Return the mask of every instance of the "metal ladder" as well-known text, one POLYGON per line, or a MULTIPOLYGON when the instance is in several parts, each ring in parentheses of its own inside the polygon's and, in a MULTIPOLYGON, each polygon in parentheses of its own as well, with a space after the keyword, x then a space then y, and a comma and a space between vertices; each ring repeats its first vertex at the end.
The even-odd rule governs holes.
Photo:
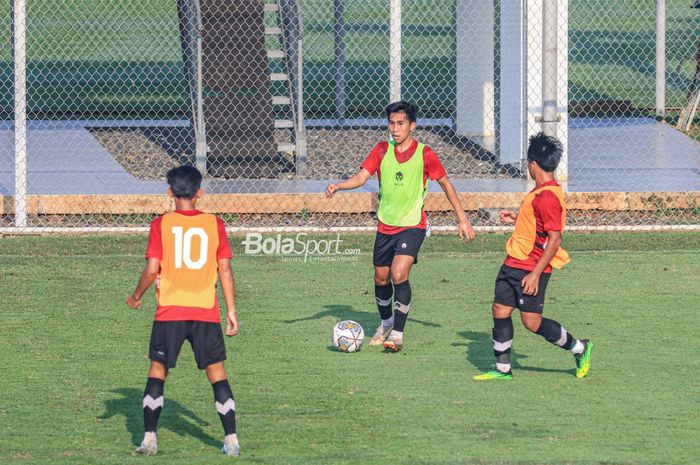
POLYGON ((693 120, 700 104, 700 81, 700 77, 696 77, 693 87, 694 87, 688 99, 688 101, 681 111, 676 127, 684 132, 688 132, 692 126, 693 120))
POLYGON ((265 0, 264 9, 266 16, 264 32, 266 39, 271 37, 275 40, 265 40, 268 65, 270 71, 270 84, 271 96, 274 113, 274 130, 286 130, 289 135, 289 142, 278 142, 277 146, 278 152, 293 155, 296 174, 304 174, 306 170, 306 141, 303 114, 303 94, 301 76, 301 63, 302 27, 299 1, 295 0, 279 0, 272 2, 265 0), (274 48, 267 48, 270 43, 274 44, 274 48), (268 21, 268 16, 274 16, 273 20, 268 21), (272 22, 276 26, 266 26, 272 22))
MULTIPOLYGON (((700 104, 700 39, 699 42, 695 58, 696 64, 695 74, 690 85, 690 90, 687 103, 681 110, 676 126, 680 130, 687 133, 690 129, 700 104)), ((692 8, 700 8, 700 0, 697 0, 692 8)))

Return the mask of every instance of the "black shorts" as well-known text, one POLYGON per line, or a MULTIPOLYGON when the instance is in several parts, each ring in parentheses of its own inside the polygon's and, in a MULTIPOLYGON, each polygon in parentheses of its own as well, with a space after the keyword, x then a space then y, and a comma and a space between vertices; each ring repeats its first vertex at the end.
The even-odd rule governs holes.
POLYGON ((196 321, 155 321, 152 328, 150 341, 149 358, 164 364, 168 369, 175 367, 182 346, 185 340, 189 341, 193 351, 198 368, 203 369, 212 364, 226 360, 226 350, 221 327, 219 323, 215 323, 196 321))
POLYGON ((373 262, 374 266, 390 266, 395 255, 408 255, 414 257, 414 263, 418 262, 418 253, 423 242, 426 236, 426 230, 418 228, 409 228, 397 234, 391 235, 377 232, 375 240, 373 256, 373 262))
POLYGON ((524 312, 541 313, 543 312, 546 290, 550 275, 549 273, 540 275, 537 295, 527 295, 523 293, 522 280, 530 271, 510 267, 504 264, 501 268, 496 278, 494 303, 517 308, 524 312))

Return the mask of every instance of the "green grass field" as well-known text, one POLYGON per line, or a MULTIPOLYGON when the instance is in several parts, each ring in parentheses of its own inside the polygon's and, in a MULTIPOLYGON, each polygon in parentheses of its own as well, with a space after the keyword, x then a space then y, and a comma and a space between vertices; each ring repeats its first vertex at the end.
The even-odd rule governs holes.
MULTIPOLYGON (((283 262, 280 257, 242 256, 241 237, 233 237, 240 335, 227 341, 229 374, 237 402, 243 463, 288 464, 406 463, 462 464, 691 464, 696 460, 700 428, 697 418, 698 368, 697 312, 700 307, 700 233, 669 234, 568 234, 565 241, 574 261, 552 277, 545 314, 562 322, 575 335, 595 341, 591 373, 584 381, 575 379, 571 355, 528 332, 516 321, 514 381, 477 383, 470 378, 492 364, 490 305, 495 274, 502 260, 503 235, 481 235, 473 245, 460 244, 452 237, 429 238, 411 277, 414 299, 403 353, 389 354, 367 345, 356 355, 329 350, 330 328, 341 319, 356 319, 370 333, 376 324, 369 236, 345 236, 343 245, 363 251, 343 262, 283 262)), ((3 297, 0 331, 0 462, 15 464, 225 463, 218 450, 222 432, 210 388, 186 346, 165 387, 165 407, 159 426, 159 456, 149 460, 129 455, 142 437, 141 397, 147 374, 147 345, 155 304, 152 290, 147 294, 143 311, 129 310, 123 303, 143 267, 144 236, 116 237, 0 237, 0 293, 3 297)))
MULTIPOLYGON (((37 0, 28 5, 29 107, 31 112, 124 117, 148 114, 165 117, 187 117, 188 108, 179 41, 176 2, 172 0, 37 0)), ((570 0, 569 5, 569 78, 570 100, 629 100, 636 108, 654 108, 655 3, 645 0, 570 0)), ((451 116, 456 104, 454 40, 454 0, 410 0, 402 3, 404 28, 403 49, 404 97, 417 101, 420 107, 438 116, 451 116)), ((349 115, 373 114, 382 109, 388 97, 388 3, 374 0, 345 1, 348 32, 346 40, 348 96, 347 103, 349 115)), ((309 115, 325 115, 334 111, 335 81, 333 62, 333 2, 329 0, 301 0, 304 21, 306 110, 309 115)), ((667 0, 667 104, 671 107, 683 105, 694 69, 700 11, 689 8, 691 0, 667 0)), ((7 98, 0 97, 0 111, 9 112, 12 107, 11 43, 9 12, 10 3, 0 5, 0 30, 7 31, 0 40, 5 46, 0 48, 0 90, 7 98)))

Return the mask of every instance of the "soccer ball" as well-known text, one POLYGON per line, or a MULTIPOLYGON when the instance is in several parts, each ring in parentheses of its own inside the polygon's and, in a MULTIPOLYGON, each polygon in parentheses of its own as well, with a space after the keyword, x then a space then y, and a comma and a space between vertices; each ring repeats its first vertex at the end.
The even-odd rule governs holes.
POLYGON ((332 344, 341 351, 348 353, 359 351, 364 339, 364 332, 359 323, 351 320, 346 320, 340 322, 334 326, 332 334, 332 344))

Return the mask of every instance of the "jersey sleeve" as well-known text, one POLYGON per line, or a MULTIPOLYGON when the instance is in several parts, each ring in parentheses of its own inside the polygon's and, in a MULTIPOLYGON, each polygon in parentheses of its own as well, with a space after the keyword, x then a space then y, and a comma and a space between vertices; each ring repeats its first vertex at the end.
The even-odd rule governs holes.
POLYGON ((217 217, 217 228, 219 241, 217 251, 217 260, 221 259, 232 258, 232 253, 226 232, 225 225, 224 221, 217 217))
POLYGON ((388 148, 388 142, 383 141, 378 143, 377 143, 360 166, 361 169, 366 169, 372 176, 378 171, 381 164, 382 158, 386 152, 388 148))
POLYGON ((562 218, 562 206, 558 197, 550 191, 545 190, 536 196, 533 202, 533 208, 542 220, 544 231, 563 231, 562 218))
POLYGON ((162 215, 152 221, 150 228, 148 244, 146 254, 147 259, 151 258, 155 258, 162 261, 162 230, 161 226, 162 222, 162 215))
POLYGON ((437 180, 447 175, 444 168, 436 154, 431 148, 426 146, 424 149, 424 167, 426 173, 430 180, 437 180))

